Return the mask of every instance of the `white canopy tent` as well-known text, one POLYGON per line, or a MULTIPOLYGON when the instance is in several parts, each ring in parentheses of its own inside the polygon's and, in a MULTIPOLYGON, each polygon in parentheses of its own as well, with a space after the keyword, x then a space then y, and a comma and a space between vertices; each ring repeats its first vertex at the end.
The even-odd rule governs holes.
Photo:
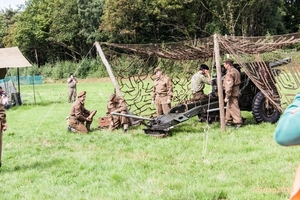
POLYGON ((20 92, 20 88, 19 69, 21 67, 32 67, 32 66, 29 62, 24 56, 21 52, 18 47, 12 47, 8 48, 0 48, 0 79, 4 79, 9 68, 17 68, 18 88, 19 94, 20 92))

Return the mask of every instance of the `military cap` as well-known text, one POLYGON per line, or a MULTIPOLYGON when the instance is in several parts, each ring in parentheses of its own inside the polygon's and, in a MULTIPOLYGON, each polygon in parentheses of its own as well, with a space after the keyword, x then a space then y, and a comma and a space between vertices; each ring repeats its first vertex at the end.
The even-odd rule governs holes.
POLYGON ((82 97, 80 96, 86 95, 86 91, 82 91, 78 93, 77 97, 82 97))
POLYGON ((158 71, 163 71, 158 67, 154 69, 154 73, 156 73, 158 71))
POLYGON ((111 101, 117 96, 115 95, 117 94, 113 93, 111 95, 110 93, 109 100, 111 101))
POLYGON ((201 64, 199 68, 199 70, 209 70, 209 67, 205 64, 201 64))
POLYGON ((223 62, 231 65, 233 65, 233 61, 231 59, 227 59, 223 62))

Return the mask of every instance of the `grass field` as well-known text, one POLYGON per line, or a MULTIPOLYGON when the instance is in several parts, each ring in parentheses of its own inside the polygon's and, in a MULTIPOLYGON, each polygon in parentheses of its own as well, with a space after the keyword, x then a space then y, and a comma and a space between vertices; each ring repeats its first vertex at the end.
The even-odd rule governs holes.
POLYGON ((222 133, 218 122, 209 125, 200 123, 194 118, 178 125, 172 130, 172 136, 165 138, 157 138, 146 135, 143 131, 144 126, 131 127, 126 135, 121 129, 114 132, 98 129, 98 117, 105 116, 106 102, 109 95, 113 90, 112 84, 106 80, 95 80, 91 81, 79 81, 78 90, 87 90, 86 108, 98 110, 92 126, 93 131, 86 135, 75 134, 67 132, 66 119, 71 105, 67 101, 67 85, 63 83, 36 85, 35 101, 31 86, 21 86, 21 93, 24 105, 13 108, 7 111, 8 128, 3 137, 3 145, 2 168, 0 168, 0 199, 29 199, 53 199, 57 200, 76 199, 106 200, 111 199, 173 199, 192 199, 209 200, 222 199, 239 200, 243 199, 270 200, 288 199, 297 166, 299 162, 299 147, 281 147, 273 140, 273 135, 276 125, 267 123, 256 124, 253 119, 251 113, 243 112, 243 117, 247 118, 245 126, 238 130, 228 129, 222 133))

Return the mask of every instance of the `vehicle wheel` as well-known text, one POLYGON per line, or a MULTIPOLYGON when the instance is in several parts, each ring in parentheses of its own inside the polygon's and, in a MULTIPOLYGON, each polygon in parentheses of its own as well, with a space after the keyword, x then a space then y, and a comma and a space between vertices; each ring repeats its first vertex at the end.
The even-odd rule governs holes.
POLYGON ((258 92, 255 96, 252 105, 252 113, 254 118, 258 123, 263 122, 267 122, 276 123, 278 120, 280 116, 280 112, 271 104, 267 104, 266 100, 267 100, 262 92, 258 92))

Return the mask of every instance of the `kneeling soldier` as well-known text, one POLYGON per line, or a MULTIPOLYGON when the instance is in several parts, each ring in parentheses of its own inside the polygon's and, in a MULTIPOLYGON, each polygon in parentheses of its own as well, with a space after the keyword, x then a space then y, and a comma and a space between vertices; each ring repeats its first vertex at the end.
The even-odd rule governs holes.
POLYGON ((73 103, 70 111, 70 115, 68 118, 68 130, 73 132, 86 133, 89 131, 90 131, 90 126, 93 120, 93 116, 95 115, 97 111, 96 110, 90 111, 86 109, 85 110, 84 103, 86 96, 86 91, 82 91, 78 93, 78 97, 76 101, 73 103))
POLYGON ((110 120, 110 123, 109 130, 113 130, 123 126, 124 130, 124 132, 127 132, 128 126, 128 122, 129 124, 127 117, 114 115, 111 114, 112 112, 124 114, 127 114, 127 108, 125 100, 121 97, 116 96, 113 92, 109 97, 109 101, 107 103, 107 113, 106 113, 110 120))

